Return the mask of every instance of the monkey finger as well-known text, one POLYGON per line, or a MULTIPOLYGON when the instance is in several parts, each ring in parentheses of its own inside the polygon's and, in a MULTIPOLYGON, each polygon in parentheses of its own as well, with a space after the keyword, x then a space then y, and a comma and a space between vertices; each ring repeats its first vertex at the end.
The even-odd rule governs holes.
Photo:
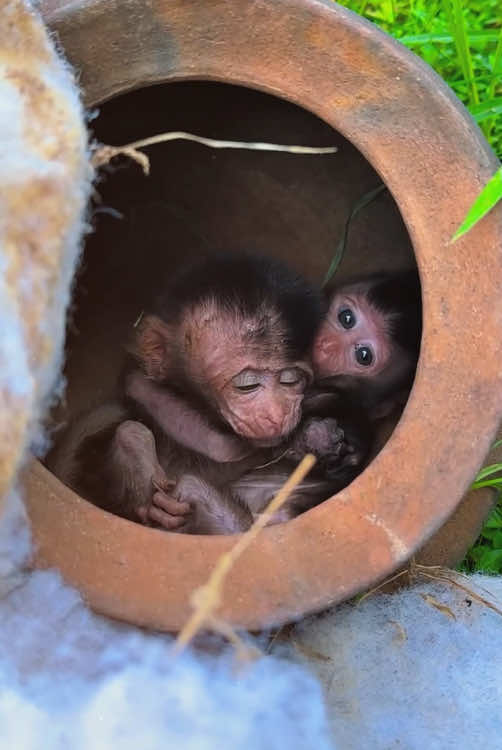
POLYGON ((144 525, 149 525, 149 520, 148 515, 149 511, 149 507, 145 505, 140 505, 142 506, 137 507, 136 512, 139 519, 144 525))
POLYGON ((156 492, 153 497, 153 501, 154 505, 173 516, 182 516, 191 512, 191 507, 190 503, 175 500, 169 497, 162 492, 156 492))
POLYGON ((173 516, 168 513, 152 505, 149 509, 149 515, 150 519, 163 528, 172 531, 180 529, 186 524, 186 518, 181 516, 173 516))
POLYGON ((155 489, 161 491, 168 491, 175 486, 176 482, 173 480, 168 479, 165 475, 157 475, 152 478, 152 483, 155 489))

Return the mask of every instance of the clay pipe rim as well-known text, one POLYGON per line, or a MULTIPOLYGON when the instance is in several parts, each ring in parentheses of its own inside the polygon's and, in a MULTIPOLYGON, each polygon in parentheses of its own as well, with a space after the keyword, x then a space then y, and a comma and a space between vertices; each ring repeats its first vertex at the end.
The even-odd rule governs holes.
MULTIPOLYGON (((259 3, 235 0, 230 14, 226 3, 178 2, 131 2, 128 14, 121 13, 120 3, 99 1, 67 4, 52 2, 47 7, 47 18, 58 31, 69 58, 80 68, 88 102, 93 104, 132 89, 162 81, 204 79, 246 85, 290 100, 317 114, 354 143, 383 178, 395 198, 413 241, 422 282, 424 315, 422 351, 413 390, 402 419, 385 449, 350 487, 293 522, 267 529, 231 572, 221 615, 231 622, 252 628, 288 620, 345 598, 383 578, 410 556, 452 513, 487 451, 501 415, 502 304, 499 293, 502 283, 500 210, 493 211, 470 235, 450 246, 449 240, 473 199, 496 168, 496 161, 473 121, 441 80, 415 56, 373 26, 338 6, 314 0, 265 0, 259 3), (142 17, 141 39, 130 17, 142 17)), ((98 610, 117 617, 170 630, 177 630, 188 616, 190 591, 205 581, 218 556, 234 543, 231 537, 200 538, 162 534, 112 517, 77 498, 40 467, 35 465, 28 480, 28 502, 41 564, 57 564, 67 579, 78 586, 98 610)))

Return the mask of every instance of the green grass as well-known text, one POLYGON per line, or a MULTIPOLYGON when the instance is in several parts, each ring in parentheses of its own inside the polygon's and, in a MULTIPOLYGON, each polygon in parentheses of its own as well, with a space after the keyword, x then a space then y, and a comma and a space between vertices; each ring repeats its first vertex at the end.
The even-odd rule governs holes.
POLYGON ((502 3, 498 0, 382 0, 378 2, 367 2, 363 0, 347 0, 339 3, 363 15, 394 36, 420 56, 438 72, 470 110, 498 155, 502 156, 502 42, 502 3))
MULTIPOLYGON (((502 0, 381 0, 377 2, 362 0, 339 0, 340 4, 368 18, 411 49, 436 70, 464 103, 480 126, 498 157, 502 158, 502 0)), ((491 487, 499 492, 497 505, 484 526, 479 538, 468 552, 459 569, 470 572, 479 571, 502 574, 502 462, 481 470, 474 481, 472 488, 491 487)), ((459 236, 472 228, 502 196, 502 171, 499 171, 478 198, 455 236, 459 236)))

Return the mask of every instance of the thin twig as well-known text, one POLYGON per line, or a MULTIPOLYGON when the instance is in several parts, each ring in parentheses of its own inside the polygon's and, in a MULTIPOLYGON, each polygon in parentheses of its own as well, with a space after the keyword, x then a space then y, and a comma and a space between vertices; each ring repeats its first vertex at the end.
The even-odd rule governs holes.
POLYGON ((207 624, 212 631, 218 633, 226 638, 228 642, 234 646, 238 656, 242 662, 248 662, 256 660, 260 658, 264 655, 260 649, 252 644, 246 643, 235 631, 230 624, 212 615, 208 615, 207 624))
MULTIPOLYGON (((502 609, 498 607, 487 599, 481 596, 468 586, 461 584, 456 578, 455 571, 450 571, 444 568, 442 573, 438 574, 431 574, 426 571, 424 566, 415 566, 419 569, 417 574, 426 578, 443 582, 458 588, 466 593, 475 600, 502 616, 502 609)), ((486 592, 493 598, 494 598, 490 592, 486 592)))
MULTIPOLYGON (((426 566, 416 563, 412 560, 407 568, 385 580, 378 586, 365 593, 357 602, 358 605, 366 598, 373 594, 385 585, 402 576, 408 574, 411 580, 416 580, 421 577, 429 580, 438 581, 456 587, 468 594, 476 601, 491 609, 502 616, 502 609, 498 607, 486 598, 478 594, 469 586, 463 584, 457 579, 464 578, 467 582, 468 578, 462 574, 439 565, 433 566, 426 566)), ((488 596, 494 599, 493 594, 480 586, 476 586, 480 591, 484 591, 488 596)))
POLYGON ((174 645, 174 652, 179 653, 187 646, 196 634, 208 621, 221 604, 223 584, 228 574, 237 560, 249 546, 274 514, 283 504, 297 485, 303 480, 314 464, 316 459, 313 455, 307 454, 282 487, 273 498, 265 510, 254 522, 248 531, 240 537, 235 545, 227 552, 222 555, 216 564, 206 584, 193 592, 191 602, 195 610, 179 634, 174 645))
POLYGON ((91 159, 92 165, 97 168, 108 163, 117 155, 124 155, 138 162, 141 166, 145 174, 149 174, 150 164, 148 157, 139 150, 154 145, 174 140, 185 140, 195 142, 213 148, 237 149, 282 152, 305 155, 317 155, 334 153, 338 150, 336 146, 322 147, 316 147, 293 145, 213 139, 182 131, 171 131, 146 138, 120 146, 103 145, 96 148, 91 159))
POLYGON ((409 568, 401 571, 389 578, 385 579, 382 583, 366 592, 361 596, 359 598, 356 603, 358 605, 364 600, 375 593, 380 589, 395 580, 410 572, 409 568))

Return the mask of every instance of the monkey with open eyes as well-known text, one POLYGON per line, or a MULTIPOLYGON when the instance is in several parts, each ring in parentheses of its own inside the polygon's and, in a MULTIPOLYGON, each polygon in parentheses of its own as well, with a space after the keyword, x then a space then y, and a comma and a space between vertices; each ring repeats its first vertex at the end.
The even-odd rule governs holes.
MULTIPOLYGON (((77 492, 121 516, 171 529, 190 526, 190 530, 210 532, 239 530, 252 521, 253 509, 232 491, 232 483, 252 469, 284 452, 283 444, 291 436, 293 454, 305 388, 313 377, 308 357, 322 316, 322 299, 316 290, 278 261, 250 256, 210 258, 185 269, 167 286, 153 313, 143 317, 136 331, 132 351, 137 363, 126 379, 127 403, 106 405, 75 422, 48 461, 54 473, 77 492), (134 392, 134 383, 145 391, 146 396, 134 392), (175 497, 171 493, 173 482, 177 483, 175 497)), ((344 436, 333 419, 323 427, 341 464, 353 461, 343 444, 344 436)))
POLYGON ((330 290, 328 310, 316 336, 312 353, 312 361, 316 386, 339 393, 345 401, 349 400, 368 410, 370 416, 383 416, 400 402, 404 403, 412 384, 419 353, 422 327, 421 289, 418 274, 414 269, 400 272, 374 274, 347 282, 330 290))
MULTIPOLYGON (((120 408, 116 414, 94 415, 90 422, 110 423, 108 427, 94 432, 95 427, 73 428, 62 452, 64 458, 53 469, 63 480, 88 497, 103 495, 103 474, 109 475, 109 501, 100 503, 122 515, 170 529, 206 533, 226 533, 246 529, 287 477, 304 452, 313 452, 318 457, 318 469, 295 492, 277 520, 285 520, 314 505, 348 484, 366 465, 376 423, 368 414, 381 406, 383 400, 394 404, 397 392, 411 382, 418 350, 420 330, 420 291, 417 276, 410 273, 376 275, 342 287, 332 294, 328 314, 313 345, 314 366, 324 385, 303 404, 307 416, 288 441, 279 448, 264 448, 275 439, 242 440, 238 427, 231 432, 222 420, 211 419, 211 413, 189 388, 172 388, 172 379, 182 384, 172 351, 168 358, 171 376, 169 384, 154 371, 162 361, 162 337, 149 329, 150 319, 146 319, 146 348, 155 340, 161 347, 142 369, 130 372, 125 389, 142 422, 127 420, 128 413, 120 408), (156 440, 165 441, 166 436, 193 451, 191 464, 184 453, 181 477, 171 462, 169 480, 158 459, 156 440), (111 444, 122 456, 122 460, 108 460, 111 444), (106 456, 106 465, 96 472, 96 464, 106 456), (94 480, 81 481, 85 473, 94 480), (360 369, 350 362, 352 355, 360 369), (179 479, 173 489, 173 477, 179 479)), ((170 298, 171 309, 180 314, 184 301, 196 302, 196 285, 188 272, 185 276, 184 292, 170 298)), ((206 266, 205 290, 221 290, 222 268, 212 261, 210 275, 206 266)), ((243 393, 252 393, 265 387, 244 369, 243 393)), ((138 341, 145 343, 142 330, 138 341)), ((263 260, 253 259, 263 267, 263 260)))
MULTIPOLYGON (((299 460, 304 452, 312 452, 318 457, 318 466, 314 473, 297 488, 277 519, 286 520, 311 507, 346 486, 367 464, 373 444, 373 454, 389 428, 381 419, 393 413, 392 427, 410 388, 418 356, 421 330, 421 299, 418 275, 412 271, 389 274, 377 274, 344 284, 331 292, 328 312, 315 339, 312 354, 313 366, 319 380, 303 403, 304 419, 284 453, 283 460, 247 472, 231 484, 232 491, 255 513, 260 512, 287 478, 294 460, 299 460)), ((184 408, 181 401, 136 373, 129 382, 129 391, 152 416, 156 415, 167 431, 171 421, 182 425, 193 441, 192 448, 203 452, 204 446, 198 440, 197 415, 184 408)), ((212 440, 219 438, 221 451, 226 437, 213 432, 212 440)), ((228 444, 228 456, 220 455, 220 459, 228 461, 232 445, 228 444)))
MULTIPOLYGON (((345 432, 345 445, 351 446, 353 453, 346 454, 341 462, 335 459, 334 483, 326 482, 326 475, 307 478, 295 491, 284 511, 282 520, 286 520, 311 507, 345 486, 356 477, 383 446, 399 418, 411 388, 419 354, 422 325, 421 283, 415 270, 374 274, 346 282, 328 291, 328 310, 314 341, 312 359, 315 381, 304 401, 303 412, 318 415, 323 411, 336 417, 345 432)), ((238 481, 236 490, 264 506, 287 479, 289 470, 286 464, 249 472, 238 481)), ((334 451, 329 439, 325 436, 324 448, 317 438, 322 450, 334 451)), ((309 416, 301 428, 308 429, 309 416)))

